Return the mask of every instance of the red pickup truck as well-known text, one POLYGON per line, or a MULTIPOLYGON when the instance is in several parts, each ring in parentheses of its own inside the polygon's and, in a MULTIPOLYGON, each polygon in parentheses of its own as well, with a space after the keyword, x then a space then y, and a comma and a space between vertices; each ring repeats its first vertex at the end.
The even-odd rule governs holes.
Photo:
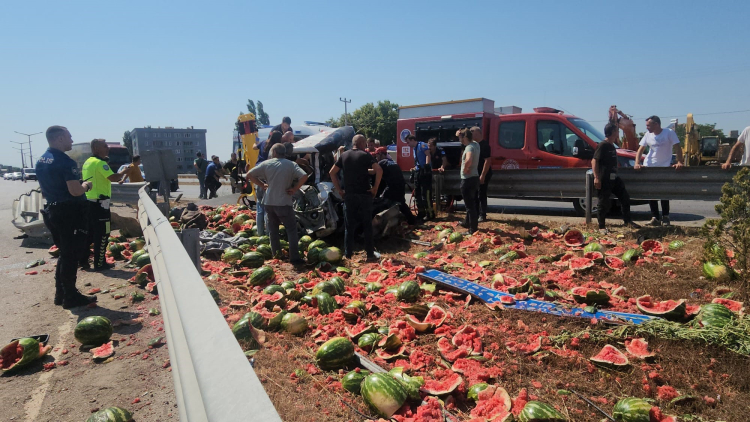
MULTIPOLYGON (((489 141, 492 153, 492 170, 589 167, 596 145, 604 140, 604 135, 585 120, 551 108, 535 108, 533 113, 520 113, 503 114, 494 108, 494 101, 483 98, 400 107, 397 128, 399 136, 397 143, 397 162, 404 172, 414 167, 413 153, 405 142, 406 135, 414 134, 419 142, 434 137, 438 139, 438 145, 444 148, 449 162, 453 167, 460 164, 461 147, 455 134, 457 129, 478 126, 482 129, 484 139, 489 141)), ((634 167, 635 151, 619 148, 617 152, 620 167, 634 167)), ((573 199, 573 205, 579 213, 583 212, 582 200, 573 199)), ((549 200, 556 198, 537 198, 549 200)))

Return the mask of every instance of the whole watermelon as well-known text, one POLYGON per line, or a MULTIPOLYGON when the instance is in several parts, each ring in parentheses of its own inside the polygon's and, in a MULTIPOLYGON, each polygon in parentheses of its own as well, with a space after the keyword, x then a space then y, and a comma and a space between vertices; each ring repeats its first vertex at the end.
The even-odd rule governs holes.
POLYGON ((261 245, 270 245, 270 237, 266 235, 262 236, 261 235, 258 239, 258 244, 261 245))
POLYGON ((448 237, 448 243, 459 243, 464 240, 463 239, 463 235, 461 233, 457 232, 452 232, 448 237))
POLYGON ((232 331, 236 339, 247 342, 249 349, 260 349, 260 344, 256 338, 258 334, 256 330, 248 319, 242 319, 233 326, 232 331))
POLYGON ((240 266, 247 268, 257 268, 263 266, 265 259, 264 255, 258 252, 248 252, 243 255, 240 261, 240 266))
POLYGON ((536 421, 559 422, 566 422, 567 418, 549 404, 537 401, 529 401, 524 407, 518 418, 520 422, 532 422, 536 421))
POLYGON ((407 394, 402 385, 389 374, 385 373, 375 373, 367 376, 361 383, 361 394, 366 404, 381 417, 385 418, 389 418, 403 405, 407 398, 407 394))
POLYGON ((340 337, 336 337, 327 341, 320 346, 316 352, 315 361, 321 369, 328 370, 336 370, 344 367, 351 362, 354 355, 354 346, 348 338, 340 337))
POLYGON ((317 248, 322 249, 326 248, 328 246, 325 241, 321 240, 316 240, 312 242, 311 242, 308 247, 308 251, 309 251, 313 248, 317 248))
POLYGON ((306 235, 301 237, 300 237, 298 241, 299 250, 303 251, 307 251, 309 246, 313 241, 313 240, 310 236, 306 235))
POLYGON ((90 416, 85 422, 129 422, 133 420, 133 416, 129 411, 119 407, 110 407, 98 411, 90 416))
POLYGON ((239 249, 231 247, 225 249, 221 256, 221 260, 228 264, 234 264, 243 257, 243 252, 239 249))
POLYGON ((242 318, 242 320, 248 320, 252 326, 258 329, 263 329, 266 325, 266 320, 259 312, 252 311, 245 314, 242 318))
POLYGON ((296 335, 300 335, 304 333, 308 328, 308 324, 306 319, 302 316, 298 314, 294 313, 287 313, 282 319, 281 324, 281 328, 285 331, 291 334, 296 335))
POLYGON ((398 300, 406 302, 413 302, 417 300, 421 292, 419 285, 414 281, 409 280, 402 283, 398 288, 396 295, 398 300))
POLYGON ((233 226, 234 225, 242 225, 247 221, 251 219, 251 217, 247 214, 238 214, 237 217, 236 215, 232 221, 233 226))
POLYGON ((348 373, 342 378, 341 383, 342 387, 346 390, 354 394, 359 395, 361 390, 361 384, 365 377, 371 373, 366 370, 356 370, 348 373))
POLYGON ((620 399, 613 408, 612 416, 616 421, 637 422, 651 422, 650 413, 651 409, 654 405, 642 399, 633 397, 620 399))
POLYGON ((270 259, 273 257, 273 253, 271 248, 270 245, 264 244, 259 244, 256 248, 256 252, 261 254, 265 259, 270 259))
POLYGON ((113 332, 113 328, 110 320, 102 316, 89 316, 80 321, 76 326, 74 332, 74 337, 84 345, 89 345, 98 346, 109 341, 110 338, 113 332))
POLYGON ((250 284, 254 286, 259 286, 265 284, 274 278, 275 276, 274 270, 270 267, 264 266, 257 269, 250 275, 249 280, 250 284))
POLYGON ((336 263, 340 261, 343 257, 343 252, 339 248, 335 247, 327 247, 320 252, 318 256, 319 260, 331 263, 336 263))
POLYGON ((141 268, 148 264, 150 264, 150 257, 148 253, 143 253, 145 254, 140 255, 135 262, 135 266, 139 268, 141 268))
POLYGON ((326 315, 333 312, 338 309, 338 305, 334 298, 330 294, 322 292, 314 296, 316 297, 318 310, 321 315, 326 315))

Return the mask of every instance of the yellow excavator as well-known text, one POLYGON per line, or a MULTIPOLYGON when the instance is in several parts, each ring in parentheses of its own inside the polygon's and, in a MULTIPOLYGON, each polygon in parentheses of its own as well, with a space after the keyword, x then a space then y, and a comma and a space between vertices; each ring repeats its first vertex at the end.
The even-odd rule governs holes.
MULTIPOLYGON (((251 113, 239 115, 237 122, 237 128, 240 135, 241 143, 239 151, 246 163, 246 172, 253 168, 258 158, 259 151, 253 148, 256 142, 258 133, 255 115, 251 113)), ((250 191, 248 192, 241 190, 241 194, 238 199, 238 203, 245 203, 246 205, 256 200, 254 186, 249 182, 250 191)))
POLYGON ((716 135, 701 137, 697 125, 694 121, 692 113, 687 115, 687 120, 685 126, 686 131, 685 140, 685 162, 687 166, 708 165, 719 165, 725 162, 731 149, 733 142, 727 138, 722 144, 720 137, 716 135))

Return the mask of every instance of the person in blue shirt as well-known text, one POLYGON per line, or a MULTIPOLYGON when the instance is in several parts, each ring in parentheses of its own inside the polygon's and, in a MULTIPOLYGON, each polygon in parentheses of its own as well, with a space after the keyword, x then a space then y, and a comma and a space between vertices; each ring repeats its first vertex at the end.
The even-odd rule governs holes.
POLYGON ((417 220, 427 220, 435 218, 434 209, 432 206, 432 175, 431 156, 428 144, 423 142, 418 142, 413 134, 406 137, 407 144, 412 148, 415 163, 415 167, 411 170, 414 174, 415 191, 414 194, 416 198, 418 214, 417 220))
POLYGON ((92 189, 92 183, 88 181, 81 182, 77 163, 64 153, 72 149, 72 137, 68 129, 62 126, 50 126, 46 132, 49 148, 38 160, 35 167, 39 184, 46 204, 41 213, 45 224, 49 230, 59 251, 59 257, 56 267, 54 304, 66 309, 87 305, 96 301, 96 297, 82 295, 76 287, 79 251, 87 248, 87 203, 85 193, 92 189))
POLYGON ((222 185, 220 181, 220 177, 224 177, 225 180, 228 180, 226 176, 222 171, 222 166, 218 156, 213 155, 212 157, 212 162, 208 165, 206 169, 205 182, 206 186, 210 193, 209 199, 218 197, 217 191, 222 185))

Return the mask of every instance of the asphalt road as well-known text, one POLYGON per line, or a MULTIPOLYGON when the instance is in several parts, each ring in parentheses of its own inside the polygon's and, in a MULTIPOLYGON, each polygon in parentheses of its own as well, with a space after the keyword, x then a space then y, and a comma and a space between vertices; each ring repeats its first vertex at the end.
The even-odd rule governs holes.
MULTIPOLYGON (((39 186, 36 182, 0 181, 0 272, 0 348, 13 338, 49 333, 52 352, 41 361, 45 363, 68 361, 67 365, 44 371, 40 363, 36 362, 14 374, 0 376, 0 421, 81 421, 90 416, 91 410, 116 405, 135 412, 137 421, 177 421, 171 371, 162 367, 169 354, 167 347, 150 350, 145 346, 149 339, 162 335, 160 317, 144 316, 144 308, 159 306, 158 302, 144 302, 143 306, 132 304, 125 299, 114 299, 112 294, 98 294, 99 306, 93 309, 75 308, 69 311, 53 305, 55 260, 47 252, 52 240, 16 239, 22 233, 12 225, 11 203, 20 195, 39 186), (73 338, 73 330, 79 320, 90 315, 103 315, 114 321, 120 319, 145 318, 141 325, 116 327, 113 337, 116 359, 106 364, 93 364, 88 351, 79 348, 80 344, 73 338), (37 259, 45 259, 45 264, 31 269, 39 273, 27 274, 26 264, 37 259)), ((134 273, 122 270, 122 263, 118 263, 117 269, 103 273, 79 272, 77 287, 84 292, 94 287, 104 290, 127 286, 119 290, 127 294, 135 288, 126 282, 134 273)))
MULTIPOLYGON (((489 206, 491 218, 539 220, 550 221, 562 221, 568 224, 575 223, 580 223, 583 219, 576 214, 571 202, 517 200, 513 199, 489 199, 489 206)), ((719 218, 714 208, 716 202, 702 201, 670 201, 670 217, 673 224, 689 227, 699 227, 705 222, 706 218, 719 218)), ((223 186, 218 190, 219 198, 206 203, 214 204, 229 203, 236 203, 238 194, 232 195, 228 182, 222 182, 223 186)), ((645 204, 631 207, 632 216, 636 222, 643 224, 651 219, 649 206, 645 204)), ((181 185, 180 190, 172 195, 183 193, 183 198, 187 200, 197 200, 199 193, 199 185, 181 185)), ((615 224, 621 224, 622 221, 617 213, 607 218, 615 224)), ((463 203, 459 203, 457 211, 464 212, 463 203)))

